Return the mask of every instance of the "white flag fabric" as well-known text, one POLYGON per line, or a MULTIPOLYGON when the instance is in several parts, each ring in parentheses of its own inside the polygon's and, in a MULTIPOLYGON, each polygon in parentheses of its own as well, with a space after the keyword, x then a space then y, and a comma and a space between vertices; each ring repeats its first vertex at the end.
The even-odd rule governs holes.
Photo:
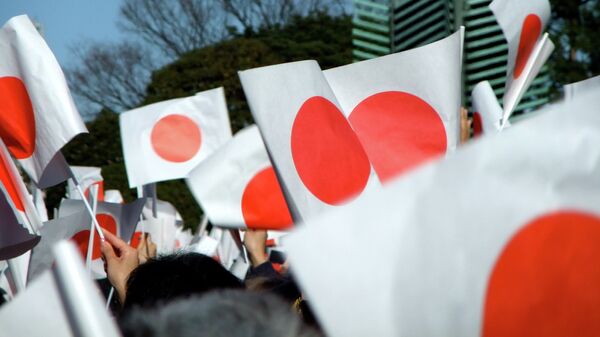
POLYGON ((554 49, 554 45, 549 39, 547 34, 542 34, 550 18, 550 4, 548 0, 530 0, 526 1, 516 0, 494 0, 489 7, 494 14, 508 43, 508 55, 507 74, 503 104, 503 124, 507 121, 519 102, 521 98, 554 49))
POLYGON ((10 196, 4 187, 0 184, 0 218, 2 219, 0 222, 0 260, 5 260, 14 258, 21 255, 30 250, 40 241, 40 237, 31 232, 29 228, 20 222, 15 211, 15 207, 10 196))
POLYGON ((499 131, 503 112, 501 107, 489 82, 487 81, 481 81, 473 88, 472 95, 473 123, 474 135, 479 136, 482 134, 492 134, 499 131))
POLYGON ((370 162, 358 138, 343 113, 317 62, 313 61, 301 61, 247 70, 238 73, 253 116, 260 130, 278 176, 292 216, 296 222, 310 217, 327 209, 352 202, 369 191, 379 187, 379 183, 372 172, 370 162))
POLYGON ((104 193, 104 200, 105 202, 116 203, 121 203, 125 202, 120 191, 118 190, 110 189, 112 190, 106 190, 104 193))
POLYGON ((24 291, 0 309, 0 337, 26 336, 30 337, 61 336, 95 336, 118 337, 120 333, 114 321, 105 309, 102 298, 98 289, 88 276, 81 260, 72 244, 67 242, 61 242, 49 253, 56 262, 52 269, 45 272, 24 291))
POLYGON ((32 233, 36 233, 41 228, 42 223, 32 199, 15 164, 10 156, 8 150, 0 138, 0 182, 9 197, 13 209, 17 215, 19 222, 25 226, 32 233))
MULTIPOLYGON (((61 157, 59 150, 76 135, 88 132, 73 102, 63 73, 56 59, 47 45, 27 16, 23 15, 11 18, 0 30, 0 103, 0 136, 14 157, 18 159, 29 176, 41 187, 48 187, 42 176, 46 168, 57 155, 61 157)), ((64 166, 64 161, 55 163, 64 166)), ((45 179, 54 180, 53 176, 45 179)), ((68 177, 62 177, 62 181, 68 177)))
POLYGON ((228 142, 210 157, 191 171, 186 180, 188 186, 213 225, 232 228, 277 229, 288 228, 293 223, 284 197, 258 129, 254 124, 240 131, 228 142))
POLYGON ((600 256, 600 127, 600 95, 593 92, 568 103, 551 106, 540 116, 522 122, 505 132, 504 137, 484 137, 459 151, 446 161, 427 166, 396 181, 378 195, 314 220, 314 225, 302 227, 286 242, 296 277, 329 336, 415 336, 432 337, 519 336, 596 336, 600 328, 600 269, 596 266, 600 256), (386 234, 374 238, 363 235, 367 223, 370 231, 386 234))
POLYGON ((359 138, 380 180, 384 183, 430 159, 441 156, 455 149, 459 143, 460 129, 459 117, 461 96, 462 47, 464 27, 446 38, 419 48, 339 67, 324 71, 324 74, 342 109, 359 138))
MULTIPOLYGON (((79 166, 71 166, 72 173, 79 184, 85 196, 89 199, 92 185, 98 185, 98 201, 104 201, 104 181, 101 172, 101 168, 97 167, 79 166)), ((68 188, 67 195, 69 199, 82 199, 72 179, 69 179, 67 183, 68 188)))
POLYGON ((120 114, 120 123, 123 151, 129 184, 131 188, 154 182, 183 178, 200 162, 206 158, 214 151, 231 138, 231 132, 223 88, 218 88, 198 93, 194 96, 169 100, 134 109, 120 114))
POLYGON ((569 100, 573 99, 578 96, 591 90, 596 90, 597 93, 600 88, 600 76, 596 76, 591 78, 573 83, 568 84, 564 86, 564 99, 569 100))

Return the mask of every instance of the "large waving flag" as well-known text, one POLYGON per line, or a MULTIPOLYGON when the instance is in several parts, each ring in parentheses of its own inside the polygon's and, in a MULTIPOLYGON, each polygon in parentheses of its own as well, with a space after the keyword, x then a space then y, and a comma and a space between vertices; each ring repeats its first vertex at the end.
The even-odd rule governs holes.
POLYGON ((519 102, 521 98, 554 49, 554 44, 548 39, 548 34, 543 32, 550 18, 550 4, 548 0, 494 0, 489 6, 500 26, 508 43, 508 54, 507 75, 503 105, 503 125, 507 121, 519 102))
POLYGON ((430 165, 391 184, 380 194, 314 220, 312 225, 303 227, 286 242, 295 274, 329 336, 454 336, 458 337, 495 336, 596 336, 600 330, 600 269, 597 264, 600 259, 600 134, 599 94, 591 92, 566 103, 549 107, 544 114, 516 125, 503 137, 486 137, 458 152, 446 161, 430 165), (365 235, 365 224, 369 224, 369 232, 386 233, 375 238, 365 235), (348 307, 341 305, 349 300, 353 303, 348 307))
POLYGON ((302 220, 329 208, 347 204, 380 184, 372 173, 368 157, 357 136, 344 115, 317 62, 313 61, 301 61, 241 71, 239 75, 252 113, 262 135, 281 183, 293 220, 302 220))
POLYGON ((29 176, 41 187, 46 187, 67 179, 69 175, 62 175, 57 179, 55 172, 44 174, 48 166, 52 167, 52 171, 59 171, 63 174, 67 166, 59 150, 76 135, 87 131, 71 97, 64 75, 54 56, 27 16, 23 15, 10 19, 0 31, 0 136, 14 157, 18 159, 29 176))
POLYGON ((240 131, 225 145, 190 173, 186 180, 190 189, 213 225, 232 228, 279 229, 291 226, 292 220, 277 178, 257 127, 253 125, 240 131))
POLYGON ((198 93, 190 97, 169 100, 149 105, 122 113, 120 117, 121 136, 125 163, 130 187, 135 187, 154 182, 182 178, 201 161, 231 138, 231 132, 223 88, 218 88, 198 93))
POLYGON ((95 285, 86 273, 81 259, 78 255, 76 249, 71 243, 61 242, 53 250, 48 252, 52 260, 56 261, 54 266, 29 285, 27 289, 13 300, 0 308, 0 337, 26 336, 30 337, 57 336, 94 336, 119 337, 120 333, 114 321, 108 313, 104 306, 104 301, 95 285))
POLYGON ((459 119, 461 92, 462 45, 464 28, 449 37, 422 47, 324 71, 325 76, 339 103, 359 138, 380 180, 384 183, 430 159, 441 156, 455 149, 459 143, 460 129, 459 119))

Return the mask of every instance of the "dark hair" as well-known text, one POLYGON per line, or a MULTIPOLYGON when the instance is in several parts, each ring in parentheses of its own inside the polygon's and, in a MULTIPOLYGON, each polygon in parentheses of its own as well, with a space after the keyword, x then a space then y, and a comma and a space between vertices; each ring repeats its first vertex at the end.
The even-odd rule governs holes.
POLYGON ((243 283, 212 258, 198 253, 185 253, 158 257, 138 266, 130 275, 127 282, 125 301, 122 306, 125 311, 134 306, 150 307, 155 305, 159 302, 165 302, 177 298, 201 294, 214 289, 233 288, 244 288, 243 283))
POLYGON ((237 290, 214 291, 199 297, 195 297, 174 301, 160 308, 137 308, 128 313, 120 323, 124 337, 195 337, 200 336, 223 337, 250 337, 254 336, 269 337, 315 337, 320 336, 317 332, 303 324, 298 316, 293 313, 287 305, 274 295, 266 294, 261 294, 237 290))

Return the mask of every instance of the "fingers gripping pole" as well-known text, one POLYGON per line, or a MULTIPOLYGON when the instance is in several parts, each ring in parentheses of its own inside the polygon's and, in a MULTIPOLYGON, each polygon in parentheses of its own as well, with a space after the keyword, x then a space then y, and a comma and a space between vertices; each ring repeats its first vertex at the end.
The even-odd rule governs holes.
POLYGON ((105 238, 100 226, 88 201, 79 184, 76 180, 73 180, 75 181, 77 190, 81 197, 88 212, 92 218, 93 223, 100 238, 104 243, 105 239, 105 238))

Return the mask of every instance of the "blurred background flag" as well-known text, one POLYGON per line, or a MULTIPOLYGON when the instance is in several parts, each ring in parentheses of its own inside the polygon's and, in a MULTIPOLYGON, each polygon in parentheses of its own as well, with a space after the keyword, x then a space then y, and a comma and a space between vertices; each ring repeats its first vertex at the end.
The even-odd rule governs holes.
POLYGON ((508 56, 507 73, 503 103, 503 113, 502 128, 515 109, 521 98, 554 49, 554 45, 544 31, 550 18, 550 4, 548 0, 530 0, 526 1, 516 0, 494 0, 489 7, 494 14, 508 43, 508 56))
POLYGON ((460 129, 459 119, 461 92, 462 47, 464 36, 464 27, 446 38, 419 48, 326 70, 324 74, 342 109, 359 138, 380 180, 384 183, 430 159, 445 155, 449 151, 453 151, 459 143, 460 129))
MULTIPOLYGON (((98 190, 97 201, 104 201, 104 182, 101 173, 101 168, 97 167, 81 166, 71 166, 71 169, 77 181, 80 185, 86 197, 90 198, 91 188, 92 185, 98 185, 98 190)), ((76 186, 72 180, 68 180, 67 197, 71 199, 81 199, 81 196, 77 190, 76 186)))
POLYGON ((340 108, 333 93, 316 61, 300 61, 246 70, 238 73, 252 114, 260 130, 278 176, 292 216, 296 222, 305 219, 327 209, 349 203, 368 190, 377 188, 379 183, 372 172, 370 162, 358 138, 340 108))
POLYGON ((145 106, 125 112, 120 115, 120 123, 123 152, 129 184, 131 188, 155 182, 174 179, 183 178, 200 162, 206 158, 214 151, 231 138, 231 132, 223 88, 218 88, 198 93, 193 96, 169 100, 145 106))
POLYGON ((234 228, 275 229, 287 228, 291 226, 292 220, 277 178, 257 127, 253 125, 240 131, 228 142, 208 159, 197 166, 189 175, 186 180, 190 189, 213 225, 234 228))
POLYGON ((481 81, 473 89, 471 97, 472 98, 473 116, 473 130, 474 136, 479 136, 483 134, 492 134, 499 131, 502 118, 502 109, 494 93, 493 89, 488 81, 481 81))
POLYGON ((75 136, 87 130, 74 104, 61 68, 45 42, 27 16, 23 15, 11 18, 0 30, 0 94, 0 136, 13 156, 18 159, 29 176, 41 187, 48 187, 68 179, 66 163, 59 150, 75 136), (50 165, 52 172, 45 172, 50 165))
POLYGON ((591 91, 565 103, 550 106, 538 116, 522 122, 501 137, 484 137, 479 141, 458 151, 445 161, 429 165, 392 183, 379 194, 365 199, 342 210, 335 210, 299 229, 286 243, 294 273, 329 336, 492 336, 569 336, 575 331, 578 336, 596 336, 600 328, 600 268, 596 268, 600 255, 600 132, 599 96, 597 91, 591 91), (370 230, 387 235, 374 237, 364 236, 364 227, 368 222, 370 230), (332 292, 328 284, 337 284, 332 292), (353 305, 345 305, 350 297, 353 305))

